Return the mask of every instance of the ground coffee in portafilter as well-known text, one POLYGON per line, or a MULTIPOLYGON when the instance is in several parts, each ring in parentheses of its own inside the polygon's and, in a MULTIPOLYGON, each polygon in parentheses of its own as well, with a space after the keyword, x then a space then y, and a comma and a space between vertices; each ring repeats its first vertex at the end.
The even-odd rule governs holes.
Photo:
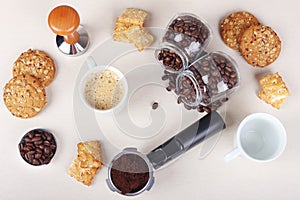
POLYGON ((28 163, 35 166, 40 165, 49 164, 54 155, 56 151, 57 146, 56 143, 54 136, 49 132, 45 130, 41 129, 34 129, 25 134, 21 140, 18 146, 20 153, 21 157, 28 163))
POLYGON ((150 176, 150 170, 147 164, 143 158, 136 154, 132 154, 128 153, 122 155, 118 158, 112 162, 112 165, 110 173, 111 178, 112 182, 117 189, 124 195, 128 194, 132 194, 141 191, 147 184, 149 180, 150 176))

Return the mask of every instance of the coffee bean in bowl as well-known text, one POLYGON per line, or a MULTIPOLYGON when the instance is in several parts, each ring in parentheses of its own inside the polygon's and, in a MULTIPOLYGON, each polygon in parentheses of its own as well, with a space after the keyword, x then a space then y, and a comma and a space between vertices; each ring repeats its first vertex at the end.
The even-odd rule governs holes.
POLYGON ((19 151, 22 158, 28 163, 35 166, 44 165, 49 164, 51 160, 54 156, 56 152, 57 146, 56 141, 54 135, 47 130, 38 128, 39 129, 35 129, 31 130, 24 135, 18 145, 19 151))

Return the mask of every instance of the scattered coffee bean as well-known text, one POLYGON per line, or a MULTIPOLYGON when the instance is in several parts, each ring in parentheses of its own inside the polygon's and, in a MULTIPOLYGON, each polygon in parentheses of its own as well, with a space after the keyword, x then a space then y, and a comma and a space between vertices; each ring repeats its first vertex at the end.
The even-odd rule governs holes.
POLYGON ((158 108, 158 103, 156 102, 155 101, 152 105, 152 109, 155 110, 158 108))
POLYGON ((46 164, 50 162, 54 155, 56 151, 56 142, 54 136, 49 132, 43 129, 34 129, 25 134, 18 145, 21 157, 28 163, 35 166, 46 164))

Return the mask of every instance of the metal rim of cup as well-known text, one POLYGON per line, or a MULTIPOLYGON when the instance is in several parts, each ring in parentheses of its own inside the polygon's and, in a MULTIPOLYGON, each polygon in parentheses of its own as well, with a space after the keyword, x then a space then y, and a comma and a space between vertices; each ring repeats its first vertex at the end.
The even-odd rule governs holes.
POLYGON ((136 148, 125 148, 125 149, 114 157, 110 163, 108 167, 108 179, 106 180, 109 187, 111 191, 116 192, 119 194, 126 196, 135 196, 142 193, 143 192, 151 189, 154 182, 153 169, 151 164, 147 157, 143 154, 139 152, 138 152, 136 148), (148 170, 149 176, 149 178, 147 183, 142 189, 138 191, 133 193, 129 193, 123 194, 122 193, 114 184, 111 177, 111 171, 113 163, 116 160, 122 156, 127 154, 133 154, 137 155, 144 160, 148 167, 149 171, 148 170))

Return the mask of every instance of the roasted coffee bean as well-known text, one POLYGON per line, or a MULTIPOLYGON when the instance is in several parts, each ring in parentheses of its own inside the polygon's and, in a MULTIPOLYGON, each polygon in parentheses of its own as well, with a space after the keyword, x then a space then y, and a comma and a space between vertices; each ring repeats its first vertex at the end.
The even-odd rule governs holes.
POLYGON ((170 91, 175 90, 176 86, 176 81, 175 83, 176 77, 177 75, 172 73, 172 74, 165 70, 162 79, 165 79, 165 81, 169 80, 169 84, 167 88, 166 87, 167 91, 170 91))
POLYGON ((168 80, 169 78, 169 76, 167 75, 166 75, 162 76, 162 78, 163 82, 164 80, 168 80))
POLYGON ((152 109, 155 110, 158 108, 158 103, 156 102, 155 101, 152 105, 152 109))
POLYGON ((31 141, 32 142, 42 141, 40 140, 43 138, 36 136, 32 138, 31 141))
POLYGON ((56 151, 56 142, 54 136, 50 133, 45 130, 41 129, 34 129, 25 134, 18 145, 19 150, 22 157, 25 161, 32 165, 40 165, 47 164, 50 162, 54 155, 56 151))
POLYGON ((170 92, 171 90, 172 92, 172 88, 169 86, 165 89, 170 92))
POLYGON ((205 112, 210 113, 211 112, 211 108, 207 107, 205 107, 203 108, 205 112))
POLYGON ((188 110, 191 110, 192 108, 192 107, 185 104, 184 103, 184 107, 188 110))

